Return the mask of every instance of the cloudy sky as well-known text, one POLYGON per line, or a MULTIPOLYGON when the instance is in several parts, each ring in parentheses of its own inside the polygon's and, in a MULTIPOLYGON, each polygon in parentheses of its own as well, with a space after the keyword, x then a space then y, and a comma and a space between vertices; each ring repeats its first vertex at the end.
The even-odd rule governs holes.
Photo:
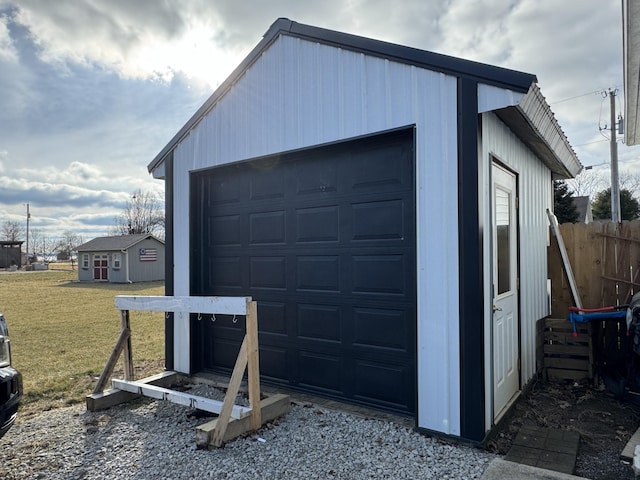
MULTIPOLYGON (((617 109, 623 110, 621 7, 620 0, 582 0, 573 3, 554 0, 375 0, 331 0, 313 1, 281 0, 0 0, 0 225, 9 219, 26 223, 26 204, 30 205, 32 229, 53 239, 71 230, 87 240, 107 233, 135 189, 163 194, 163 183, 147 174, 147 165, 222 81, 243 59, 278 17, 536 74, 541 88, 583 164, 606 170, 609 157, 608 133, 599 129, 609 124, 609 100, 602 92, 618 88, 617 109)), ((621 170, 640 170, 640 149, 619 144, 621 170)))

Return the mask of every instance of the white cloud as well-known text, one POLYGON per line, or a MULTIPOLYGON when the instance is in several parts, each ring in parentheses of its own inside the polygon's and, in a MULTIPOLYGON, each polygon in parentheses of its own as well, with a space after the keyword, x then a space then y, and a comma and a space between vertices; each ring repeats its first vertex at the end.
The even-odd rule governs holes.
MULTIPOLYGON (((30 202, 43 228, 62 231, 75 227, 98 232, 118 213, 118 206, 137 188, 162 194, 163 183, 150 178, 145 167, 194 112, 217 84, 223 81, 278 17, 514 69, 536 74, 543 92, 583 162, 588 165, 608 160, 608 143, 589 143, 601 139, 598 122, 608 115, 608 105, 592 92, 622 83, 620 4, 595 0, 562 3, 555 0, 404 0, 390 4, 387 0, 326 0, 322 2, 225 0, 83 0, 0 0, 0 90, 12 93, 0 97, 0 223, 9 215, 23 216, 23 204, 30 202)), ((640 163, 638 149, 620 147, 620 157, 630 166, 640 163)))
POLYGON ((18 54, 16 49, 10 36, 8 25, 9 20, 6 15, 0 15, 0 61, 15 62, 18 60, 18 54))

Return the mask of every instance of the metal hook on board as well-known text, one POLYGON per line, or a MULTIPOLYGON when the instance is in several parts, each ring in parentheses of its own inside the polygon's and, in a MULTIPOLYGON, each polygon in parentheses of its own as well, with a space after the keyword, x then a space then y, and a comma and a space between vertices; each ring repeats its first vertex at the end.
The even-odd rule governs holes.
POLYGON ((216 321, 216 317, 215 314, 212 314, 211 321, 214 322, 216 321))
POLYGON ((234 315, 232 321, 234 324, 237 323, 237 318, 235 314, 234 315))
POLYGON ((197 320, 200 321, 202 320, 202 316, 201 313, 198 313, 197 320))

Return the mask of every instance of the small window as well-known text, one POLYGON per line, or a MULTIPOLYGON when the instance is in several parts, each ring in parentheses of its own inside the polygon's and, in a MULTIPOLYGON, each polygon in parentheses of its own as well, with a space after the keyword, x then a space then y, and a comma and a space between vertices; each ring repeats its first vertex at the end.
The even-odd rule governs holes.
POLYGON ((82 257, 82 268, 84 269, 88 269, 89 267, 89 254, 83 254, 82 257))
POLYGON ((121 254, 119 253, 114 253, 112 259, 112 268, 116 270, 121 268, 121 254))

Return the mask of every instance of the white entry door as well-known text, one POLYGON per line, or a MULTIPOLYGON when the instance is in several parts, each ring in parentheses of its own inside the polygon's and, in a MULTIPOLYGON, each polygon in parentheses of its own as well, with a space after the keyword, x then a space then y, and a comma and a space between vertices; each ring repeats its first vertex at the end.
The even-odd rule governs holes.
POLYGON ((516 178, 514 174, 494 163, 492 167, 492 223, 493 275, 492 360, 494 399, 493 403, 494 421, 499 418, 519 390, 519 340, 518 300, 517 223, 516 190, 516 178))

